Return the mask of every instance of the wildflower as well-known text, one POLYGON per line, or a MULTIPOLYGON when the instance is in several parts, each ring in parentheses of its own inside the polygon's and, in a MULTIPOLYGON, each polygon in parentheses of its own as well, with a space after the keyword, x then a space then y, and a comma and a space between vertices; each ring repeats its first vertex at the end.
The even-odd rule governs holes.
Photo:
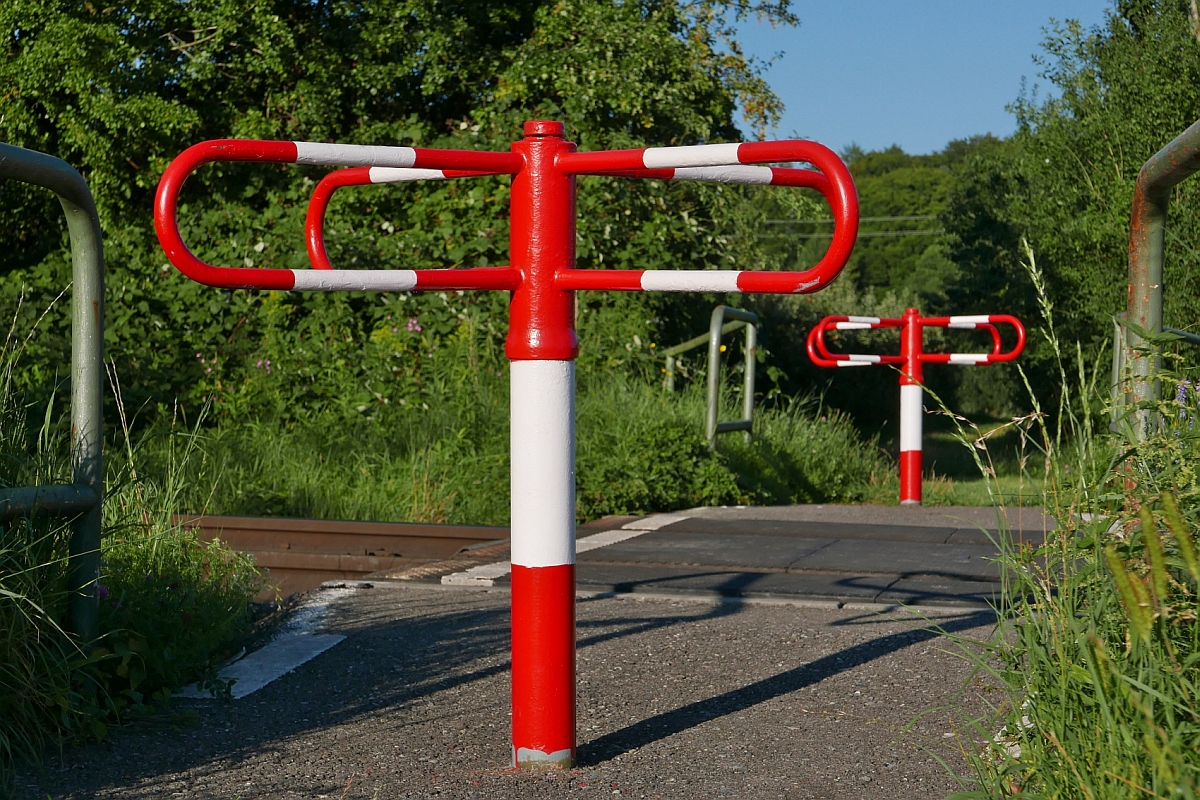
POLYGON ((412 331, 419 332, 423 330, 416 317, 408 318, 407 325, 407 330, 412 331))
POLYGON ((108 587, 102 584, 97 583, 97 589, 98 599, 102 601, 107 599, 110 593, 108 587))

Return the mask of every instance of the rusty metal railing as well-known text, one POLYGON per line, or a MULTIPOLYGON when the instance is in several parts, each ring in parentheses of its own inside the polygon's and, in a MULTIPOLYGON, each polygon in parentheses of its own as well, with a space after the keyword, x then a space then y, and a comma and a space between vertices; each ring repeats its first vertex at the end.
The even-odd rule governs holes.
POLYGON ((1125 397, 1125 405, 1143 404, 1131 414, 1135 435, 1144 438, 1156 425, 1155 413, 1148 405, 1160 399, 1161 387, 1157 374, 1161 367, 1161 353, 1135 330, 1134 326, 1152 335, 1163 332, 1164 249, 1165 235, 1171 189, 1200 169, 1200 121, 1197 121, 1145 162, 1137 178, 1132 206, 1129 247, 1129 286, 1127 319, 1134 325, 1125 327, 1124 350, 1130 373, 1130 385, 1125 397))
POLYGON ((20 517, 49 516, 74 518, 68 551, 71 594, 68 611, 68 627, 84 642, 94 640, 98 632, 98 588, 101 535, 101 502, 103 491, 102 444, 103 342, 104 300, 102 236, 93 197, 83 177, 65 162, 41 153, 0 143, 0 178, 41 186, 55 193, 65 213, 70 239, 73 266, 71 391, 72 395, 70 458, 73 472, 71 484, 0 489, 0 525, 20 517))

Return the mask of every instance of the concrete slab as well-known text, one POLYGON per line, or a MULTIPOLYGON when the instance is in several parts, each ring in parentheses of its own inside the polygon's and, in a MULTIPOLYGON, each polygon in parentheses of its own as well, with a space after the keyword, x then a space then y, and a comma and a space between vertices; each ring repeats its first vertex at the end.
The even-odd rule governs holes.
MULTIPOLYGON (((930 602, 985 606, 997 595, 996 530, 968 527, 996 521, 993 509, 971 508, 905 509, 877 506, 815 506, 692 509, 688 511, 588 523, 593 533, 578 537, 578 580, 583 591, 685 593, 725 597, 810 597, 832 602, 930 602)), ((452 560, 381 577, 440 583, 448 586, 508 588, 507 547, 487 547, 488 559, 452 560)), ((1036 509, 1018 509, 1015 521, 1050 526, 1055 522, 1036 509)), ((1015 534, 1019 540, 1041 542, 1045 531, 1027 525, 1015 534)))
POLYGON ((861 539, 945 543, 949 537, 957 533, 957 529, 941 526, 870 524, 847 522, 741 519, 716 519, 697 517, 685 519, 661 529, 674 534, 691 533, 730 536, 753 535, 825 539, 861 539))
POLYGON ((876 602, 892 602, 915 606, 924 605, 964 605, 968 606, 987 605, 998 603, 1002 595, 1002 584, 998 582, 966 581, 944 579, 932 580, 902 579, 893 584, 876 598, 876 602))
POLYGON ((968 580, 994 581, 999 579, 998 567, 993 560, 996 555, 995 548, 988 546, 935 544, 910 542, 838 540, 793 563, 788 571, 816 570, 861 573, 898 574, 910 577, 920 575, 968 580))
POLYGON ((751 568, 773 568, 783 571, 798 560, 815 552, 832 543, 833 539, 818 539, 747 533, 731 535, 676 533, 671 525, 663 530, 647 533, 637 538, 580 554, 577 563, 618 562, 657 564, 736 566, 751 568))
POLYGON ((629 593, 689 593, 725 597, 802 596, 844 602, 851 600, 872 601, 897 581, 899 576, 841 575, 814 573, 755 572, 746 570, 690 569, 680 567, 579 564, 576 571, 577 587, 582 591, 629 593))
POLYGON ((942 507, 814 504, 784 506, 729 506, 693 508, 681 513, 694 518, 743 520, 775 520, 845 522, 864 524, 933 526, 969 529, 977 528, 998 529, 998 519, 1003 519, 1009 529, 1031 531, 1053 530, 1056 525, 1053 517, 1045 514, 1043 509, 1032 507, 1012 507, 999 510, 989 507, 946 506, 942 507))

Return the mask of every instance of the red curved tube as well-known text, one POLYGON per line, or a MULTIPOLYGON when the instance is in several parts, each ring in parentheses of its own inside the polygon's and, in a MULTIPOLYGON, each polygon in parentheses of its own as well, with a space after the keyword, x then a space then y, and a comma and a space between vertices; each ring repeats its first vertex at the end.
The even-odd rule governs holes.
POLYGON ((904 364, 904 357, 897 355, 871 355, 831 353, 828 349, 824 338, 826 331, 840 323, 853 325, 853 329, 873 329, 903 326, 903 320, 886 318, 855 318, 839 315, 825 317, 811 330, 806 343, 808 355, 815 365, 825 367, 837 367, 860 366, 880 364, 904 364), (874 320, 867 323, 859 320, 874 320))
POLYGON ((664 178, 669 170, 674 180, 718 180, 722 182, 804 186, 821 190, 832 210, 835 226, 833 238, 825 255, 815 267, 801 272, 742 272, 732 281, 701 275, 691 282, 682 276, 674 282, 655 276, 647 283, 641 271, 595 270, 563 270, 558 273, 557 284, 562 289, 736 291, 754 293, 810 293, 825 287, 839 274, 851 254, 857 237, 858 205, 853 179, 842 160, 827 147, 811 141, 789 140, 784 141, 561 154, 555 163, 565 174, 608 174, 664 178), (738 180, 737 167, 778 162, 807 162, 820 171, 774 168, 748 180, 738 180), (723 180, 721 171, 730 173, 723 180))
MULTIPOLYGON (((198 166, 215 161, 242 161, 340 166, 369 165, 394 168, 488 171, 493 174, 515 174, 524 163, 518 154, 483 151, 464 151, 252 140, 211 140, 190 147, 173 160, 162 176, 155 196, 154 219, 156 233, 169 261, 188 277, 204 284, 223 288, 292 289, 295 285, 295 272, 289 269, 238 268, 210 265, 197 258, 184 243, 178 229, 177 216, 178 194, 187 178, 198 166)), ((456 270, 460 275, 446 281, 457 283, 465 279, 466 270, 456 270)), ((502 281, 507 289, 512 281, 507 277, 502 281)), ((499 268, 486 268, 490 277, 499 268)))
MULTIPOLYGON (((315 269, 334 270, 328 257, 324 240, 324 217, 333 194, 339 188, 346 186, 357 186, 400 182, 384 179, 372 174, 374 168, 361 167, 338 170, 328 174, 318 184, 309 202, 305 223, 306 245, 311 265, 315 269)), ((491 171, 447 170, 425 170, 437 174, 414 177, 410 180, 478 177, 503 174, 491 171)))
MULTIPOLYGON (((1002 314, 994 314, 965 317, 937 317, 921 318, 921 325, 929 327, 970 327, 989 330, 993 340, 992 350, 989 354, 975 356, 980 364, 1000 363, 1015 360, 1023 351, 1026 341, 1026 331, 1021 321, 1012 315, 1002 314), (1017 341, 1013 349, 1007 352, 1002 352, 1002 342, 996 324, 1006 324, 1013 327, 1017 335, 1017 341)), ((967 359, 973 354, 935 353, 921 353, 920 361, 927 363, 973 363, 967 359)))

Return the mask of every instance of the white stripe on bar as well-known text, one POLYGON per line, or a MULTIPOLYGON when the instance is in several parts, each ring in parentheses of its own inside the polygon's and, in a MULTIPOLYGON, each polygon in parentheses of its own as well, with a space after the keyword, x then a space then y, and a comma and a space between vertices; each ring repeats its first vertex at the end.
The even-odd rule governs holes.
POLYGON ((947 328, 956 329, 975 329, 978 327, 978 323, 972 322, 952 322, 947 325, 947 328))
POLYGON ((721 166, 712 167, 677 168, 671 180, 687 180, 733 184, 760 185, 771 185, 773 178, 772 170, 768 167, 746 166, 721 166))
POLYGON ((416 272, 411 270, 292 270, 295 277, 294 291, 405 291, 413 289, 417 282, 416 272))
POLYGON ((442 170, 432 169, 398 168, 382 167, 370 167, 369 178, 372 184, 399 183, 420 180, 441 180, 447 178, 442 170))
POLYGON ((640 280, 642 291, 697 291, 720 292, 739 292, 736 281, 741 271, 691 270, 647 270, 642 275, 640 280))
POLYGON ((954 364, 971 364, 986 363, 989 359, 989 355, 985 354, 965 354, 951 353, 949 363, 954 364))
POLYGON ((647 148, 643 154, 643 165, 647 168, 679 168, 735 165, 739 163, 737 152, 740 144, 723 144, 654 148, 647 148))
POLYGON ((989 315, 958 315, 949 317, 951 327, 969 323, 973 324, 986 323, 990 321, 989 315))
POLYGON ((859 323, 878 324, 881 322, 881 318, 868 316, 851 316, 846 317, 849 322, 859 323))
POLYGON ((871 329, 875 326, 871 323, 863 322, 839 322, 835 324, 837 330, 858 330, 871 329))
POLYGON ((839 367, 851 367, 866 366, 871 365, 867 362, 855 361, 850 361, 840 360, 835 363, 839 367))
POLYGON ((881 356, 877 355, 849 354, 847 355, 848 361, 866 364, 881 363, 881 356))
POLYGON ((294 142, 297 149, 296 163, 329 166, 348 166, 412 167, 416 159, 415 149, 408 147, 371 146, 328 143, 294 142))

